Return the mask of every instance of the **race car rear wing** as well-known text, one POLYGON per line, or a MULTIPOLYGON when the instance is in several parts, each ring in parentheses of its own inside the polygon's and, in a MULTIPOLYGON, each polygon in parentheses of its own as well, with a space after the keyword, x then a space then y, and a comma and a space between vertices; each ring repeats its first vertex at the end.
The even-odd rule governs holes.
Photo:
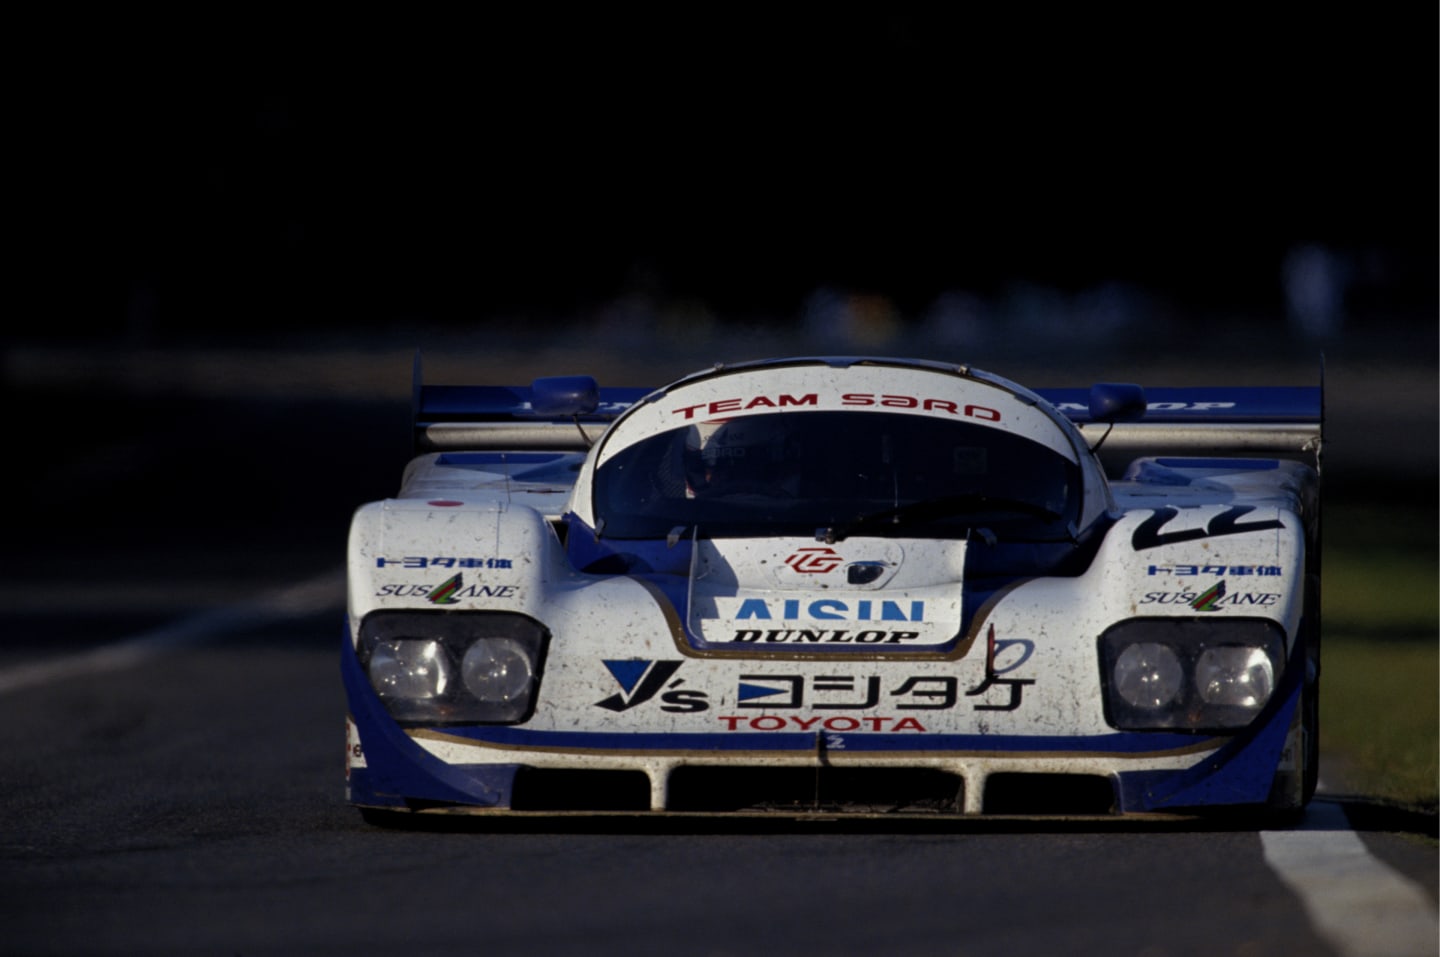
POLYGON ((1199 457, 1216 456, 1271 457, 1302 461, 1319 470, 1323 441, 1323 387, 1219 387, 1145 388, 1144 393, 1145 413, 1135 420, 1108 422, 1092 417, 1088 400, 1094 389, 1040 389, 1036 391, 1069 417, 1094 449, 1099 442, 1098 454, 1108 473, 1118 474, 1137 457, 1199 457))
MULTIPOLYGON (((1133 459, 1143 456, 1235 456, 1295 459, 1319 469, 1323 426, 1323 387, 1189 387, 1144 389, 1144 414, 1138 418, 1105 415, 1100 397, 1107 386, 1088 389, 1034 389, 1072 420, 1099 455, 1107 471, 1118 476, 1133 459)), ((528 386, 463 386, 422 384, 417 359, 412 408, 416 452, 471 450, 543 451, 583 451, 596 441, 611 421, 654 390, 643 387, 598 387, 589 376, 570 376, 540 379, 528 386)))
POLYGON ((423 385, 417 382, 411 407, 416 452, 470 450, 548 451, 585 451, 603 432, 610 422, 653 390, 628 387, 597 388, 591 378, 579 376, 537 380, 528 387, 423 385))

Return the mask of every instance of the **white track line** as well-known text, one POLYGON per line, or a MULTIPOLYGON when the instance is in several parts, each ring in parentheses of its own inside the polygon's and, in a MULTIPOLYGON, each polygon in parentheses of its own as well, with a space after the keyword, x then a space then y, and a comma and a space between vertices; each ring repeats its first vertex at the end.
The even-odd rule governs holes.
POLYGON ((87 652, 37 662, 0 671, 0 695, 71 677, 115 670, 131 666, 171 648, 196 644, 233 632, 322 611, 343 604, 343 573, 331 572, 298 584, 266 593, 251 601, 203 612, 123 641, 99 647, 87 652))
POLYGON ((1440 951, 1440 917, 1425 890, 1371 855, 1339 805, 1322 799, 1310 804, 1300 829, 1260 832, 1266 862, 1301 899, 1314 929, 1345 957, 1432 957, 1440 951))

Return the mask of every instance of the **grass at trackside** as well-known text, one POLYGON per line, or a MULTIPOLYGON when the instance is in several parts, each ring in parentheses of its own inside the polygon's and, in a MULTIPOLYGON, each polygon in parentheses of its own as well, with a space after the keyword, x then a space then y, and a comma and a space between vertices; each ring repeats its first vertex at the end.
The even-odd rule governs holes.
POLYGON ((1435 637, 1440 626, 1440 558, 1437 554, 1437 502, 1423 498, 1416 500, 1407 495, 1390 504, 1359 504, 1352 502, 1327 502, 1324 511, 1324 558, 1323 607, 1327 629, 1394 635, 1435 637))
POLYGON ((1408 638, 1427 636, 1433 639, 1437 633, 1437 598, 1440 594, 1433 557, 1429 562, 1398 555, 1374 555, 1345 553, 1327 545, 1323 573, 1323 616, 1327 633, 1338 632, 1408 638))
POLYGON ((1440 692, 1437 688, 1437 669, 1440 663, 1436 640, 1409 641, 1329 634, 1324 638, 1321 705, 1321 748, 1341 757, 1349 781, 1339 782, 1341 791, 1357 790, 1367 796, 1434 811, 1437 805, 1437 777, 1440 773, 1437 727, 1440 722, 1440 692))
POLYGON ((1436 502, 1423 500, 1394 508, 1326 503, 1325 523, 1321 742, 1325 752, 1339 758, 1353 781, 1331 782, 1382 800, 1436 811, 1440 759, 1440 563, 1436 557, 1436 502))

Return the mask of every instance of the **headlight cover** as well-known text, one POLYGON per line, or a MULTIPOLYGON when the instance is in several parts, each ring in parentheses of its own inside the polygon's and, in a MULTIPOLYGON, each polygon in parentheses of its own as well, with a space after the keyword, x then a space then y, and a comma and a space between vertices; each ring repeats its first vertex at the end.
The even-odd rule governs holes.
POLYGON ((549 631, 527 616, 502 612, 467 613, 398 611, 371 613, 361 624, 357 654, 373 688, 394 719, 402 725, 513 724, 525 721, 533 711, 549 631))
POLYGON ((1107 720, 1119 730, 1171 730, 1230 731, 1249 725, 1270 699, 1284 665, 1284 631, 1267 619, 1151 618, 1127 620, 1108 629, 1098 640, 1107 720))

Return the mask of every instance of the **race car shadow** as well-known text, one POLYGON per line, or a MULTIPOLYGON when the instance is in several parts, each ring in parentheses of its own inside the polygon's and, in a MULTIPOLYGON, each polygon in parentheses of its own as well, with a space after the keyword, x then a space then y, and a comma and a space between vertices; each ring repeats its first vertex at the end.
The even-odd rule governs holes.
POLYGON ((385 829, 454 833, 667 835, 672 834, 886 834, 1248 832, 1279 829, 1344 830, 1402 833, 1437 839, 1436 810, 1401 806, 1360 796, 1325 794, 1301 812, 1279 813, 1256 808, 1199 814, 1097 815, 973 815, 870 811, 829 811, 819 808, 732 812, 704 812, 516 811, 471 813, 454 809, 431 809, 422 813, 364 810, 364 822, 385 829))
POLYGON ((1357 794, 1327 793, 1317 798, 1307 811, 1306 817, 1298 826, 1308 829, 1334 829, 1340 826, 1330 821, 1328 827, 1322 817, 1314 813, 1328 804, 1339 808, 1350 830, 1362 832, 1381 832, 1411 834, 1435 840, 1440 839, 1440 816, 1435 805, 1416 807, 1357 794))

